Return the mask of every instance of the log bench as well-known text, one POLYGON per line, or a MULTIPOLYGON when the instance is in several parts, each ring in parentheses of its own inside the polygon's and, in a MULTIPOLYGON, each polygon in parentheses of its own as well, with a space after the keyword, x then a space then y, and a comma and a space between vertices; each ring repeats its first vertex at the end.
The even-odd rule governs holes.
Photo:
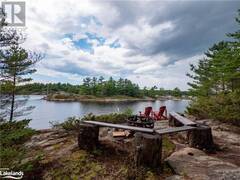
POLYGON ((198 125, 194 122, 182 116, 175 112, 170 112, 169 115, 170 116, 169 121, 169 126, 178 126, 176 127, 183 126, 194 126, 198 125))
POLYGON ((183 126, 181 127, 172 127, 164 129, 159 129, 161 130, 156 129, 155 132, 160 135, 169 134, 180 132, 194 130, 192 129, 196 129, 196 127, 187 126, 183 126))
POLYGON ((128 130, 132 130, 138 132, 149 133, 153 133, 154 131, 153 129, 140 127, 131 126, 127 125, 117 124, 102 122, 94 121, 84 121, 84 123, 90 124, 102 127, 108 127, 122 129, 128 130))
POLYGON ((133 147, 134 155, 134 161, 136 166, 145 166, 153 168, 158 170, 161 169, 161 164, 162 144, 162 140, 161 135, 157 134, 156 134, 154 129, 139 127, 130 126, 126 125, 109 123, 94 121, 83 121, 83 122, 80 126, 80 130, 78 136, 78 144, 79 148, 86 150, 91 150, 89 151, 96 149, 99 144, 98 136, 99 134, 99 127, 106 127, 122 129, 128 130, 135 131, 134 144, 134 149, 133 147))
POLYGON ((157 169, 161 168, 162 139, 162 135, 180 132, 187 131, 187 138, 190 147, 194 147, 200 149, 211 151, 214 147, 212 135, 211 128, 207 126, 198 124, 182 116, 175 112, 170 113, 169 125, 175 127, 171 127, 163 129, 152 129, 140 127, 136 127, 127 125, 102 122, 94 121, 83 121, 80 126, 80 129, 78 137, 78 144, 81 149, 89 150, 93 150, 99 145, 98 139, 99 131, 99 127, 106 127, 122 129, 136 131, 134 141, 135 155, 134 153, 135 164, 138 166, 142 166, 142 165, 157 169))
POLYGON ((180 128, 182 127, 184 129, 190 127, 196 127, 193 129, 189 129, 189 131, 187 133, 187 140, 189 144, 189 146, 210 152, 214 152, 215 150, 215 146, 213 140, 212 134, 211 127, 205 125, 199 124, 196 123, 182 116, 175 112, 170 112, 169 115, 170 116, 169 121, 169 126, 177 126, 175 127, 180 128))

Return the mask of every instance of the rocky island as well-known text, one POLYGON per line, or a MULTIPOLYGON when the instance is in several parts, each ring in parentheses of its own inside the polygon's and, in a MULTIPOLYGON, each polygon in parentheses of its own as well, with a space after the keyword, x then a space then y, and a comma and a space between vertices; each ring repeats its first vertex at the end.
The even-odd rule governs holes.
POLYGON ((155 101, 155 98, 146 97, 140 98, 128 96, 114 96, 104 97, 100 97, 89 95, 83 95, 64 93, 63 92, 61 93, 50 94, 44 97, 45 100, 50 101, 68 102, 72 102, 76 101, 83 102, 127 102, 144 101, 155 101))

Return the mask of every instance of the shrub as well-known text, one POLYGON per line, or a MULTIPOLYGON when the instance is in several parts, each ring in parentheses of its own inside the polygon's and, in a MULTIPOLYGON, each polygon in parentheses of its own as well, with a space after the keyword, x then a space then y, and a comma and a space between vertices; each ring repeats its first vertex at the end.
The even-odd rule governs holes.
POLYGON ((115 113, 100 115, 94 115, 91 113, 87 115, 82 118, 73 117, 69 117, 67 120, 62 123, 56 122, 50 122, 50 124, 54 127, 58 128, 60 127, 66 130, 78 130, 79 128, 80 122, 83 121, 89 120, 90 121, 98 121, 112 123, 124 123, 128 117, 132 115, 132 111, 131 109, 127 109, 122 113, 115 113))
POLYGON ((0 136, 1 142, 0 147, 0 151, 1 167, 10 167, 12 168, 16 166, 18 162, 22 159, 25 153, 25 149, 20 145, 22 144, 28 140, 35 132, 34 130, 28 127, 30 120, 22 120, 20 121, 15 121, 11 122, 5 121, 1 121, 0 126, 0 136))
POLYGON ((82 120, 83 121, 85 120, 98 121, 112 123, 122 123, 126 122, 126 118, 130 115, 123 113, 110 113, 112 114, 108 114, 100 115, 96 116, 92 114, 89 114, 83 117, 82 120))
POLYGON ((12 160, 16 160, 16 157, 20 157, 22 155, 19 150, 19 149, 11 147, 1 147, 0 149, 0 153, 1 167, 4 168, 9 168, 11 166, 12 169, 14 161, 12 160))
POLYGON ((198 117, 201 118, 210 118, 224 122, 230 123, 235 125, 240 126, 240 95, 239 97, 240 91, 236 91, 226 94, 222 93, 214 96, 206 97, 199 97, 193 101, 187 109, 188 113, 198 117))
POLYGON ((59 127, 64 129, 67 130, 77 130, 79 129, 80 121, 82 120, 76 117, 69 117, 68 119, 61 123, 57 122, 51 122, 49 123, 53 126, 51 127, 58 128, 59 128, 59 127))
POLYGON ((35 132, 34 130, 28 127, 30 120, 23 120, 19 121, 7 122, 5 121, 0 123, 0 132, 1 146, 8 146, 20 144, 24 142, 30 138, 35 132))

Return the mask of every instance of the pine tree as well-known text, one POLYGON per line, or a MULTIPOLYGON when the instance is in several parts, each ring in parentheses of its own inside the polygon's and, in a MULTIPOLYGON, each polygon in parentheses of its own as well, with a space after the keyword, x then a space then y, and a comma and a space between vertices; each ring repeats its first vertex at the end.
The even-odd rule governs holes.
MULTIPOLYGON (((240 27, 238 30, 233 33, 229 33, 226 35, 234 40, 230 42, 229 43, 232 55, 232 63, 234 67, 235 69, 236 67, 234 74, 233 73, 233 78, 238 79, 240 79, 240 55, 239 57, 240 51, 240 27)), ((235 18, 236 21, 239 26, 240 26, 240 8, 238 11, 238 17, 235 18)))
MULTIPOLYGON (((13 29, 8 29, 7 24, 5 21, 6 15, 1 7, 0 9, 0 48, 7 48, 12 44, 16 44, 23 36, 15 30, 13 29)), ((11 85, 10 83, 1 81, 0 84, 0 110, 1 108, 0 116, 0 120, 4 120, 2 119, 6 116, 6 112, 5 110, 7 106, 8 106, 10 102, 10 98, 7 92, 9 92, 11 85)), ((2 72, 1 73, 2 75, 2 72)))
POLYGON ((232 77, 236 69, 235 64, 233 61, 231 50, 229 47, 229 43, 227 42, 222 41, 216 44, 214 44, 205 54, 206 57, 202 58, 204 59, 199 60, 198 64, 194 66, 194 65, 190 64, 192 73, 194 74, 188 74, 186 75, 193 79, 193 82, 187 84, 192 88, 191 90, 192 94, 197 95, 204 96, 208 96, 214 94, 216 94, 223 91, 229 91, 230 89, 230 80, 232 77))
MULTIPOLYGON (((194 81, 188 84, 191 86, 191 91, 197 96, 192 102, 188 108, 188 113, 197 116, 201 118, 208 118, 220 120, 238 125, 240 124, 239 104, 239 90, 240 86, 236 86, 236 88, 233 88, 233 80, 235 79, 240 82, 240 30, 235 31, 237 32, 226 34, 232 39, 224 43, 223 41, 213 45, 205 54, 207 56, 201 59, 197 65, 191 65, 191 70, 193 74, 188 74, 188 76, 192 78, 194 81)), ((239 26, 240 24, 240 9, 238 12, 238 16, 236 20, 239 26)))
MULTIPOLYGON (((194 74, 186 74, 191 78, 192 78, 194 82, 188 83, 191 87, 191 91, 194 95, 209 96, 207 95, 217 94, 221 92, 225 92, 226 93, 232 90, 232 79, 236 78, 240 78, 240 70, 239 72, 240 64, 240 55, 239 57, 240 51, 240 30, 235 31, 237 32, 227 34, 228 37, 232 38, 232 41, 225 42, 223 41, 215 44, 204 54, 207 56, 200 60, 197 66, 191 65, 191 70, 194 74)), ((240 25, 240 10, 238 10, 238 16, 235 21, 240 25)))
POLYGON ((9 95, 10 97, 9 99, 10 105, 9 109, 5 107, 5 112, 8 117, 9 115, 9 120, 12 121, 14 117, 22 115, 31 109, 30 107, 23 107, 26 102, 26 99, 20 100, 16 100, 17 86, 30 81, 32 79, 26 76, 29 75, 35 72, 36 70, 32 67, 36 62, 42 58, 42 56, 38 54, 28 52, 17 44, 13 44, 15 45, 12 45, 8 48, 0 50, 0 58, 1 80, 1 84, 5 84, 7 85, 7 89, 4 93, 9 95), (18 112, 17 109, 21 109, 18 112))

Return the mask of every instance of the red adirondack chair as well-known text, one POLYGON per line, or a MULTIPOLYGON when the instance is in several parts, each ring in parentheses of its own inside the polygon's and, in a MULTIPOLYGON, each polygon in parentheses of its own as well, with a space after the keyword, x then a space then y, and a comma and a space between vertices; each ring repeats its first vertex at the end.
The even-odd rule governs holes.
POLYGON ((162 106, 160 107, 158 112, 152 112, 153 119, 156 120, 162 120, 167 119, 167 111, 166 106, 162 106))
POLYGON ((152 107, 148 106, 150 107, 145 107, 145 112, 143 113, 142 114, 140 110, 139 112, 141 117, 150 117, 150 115, 152 111, 152 107))

